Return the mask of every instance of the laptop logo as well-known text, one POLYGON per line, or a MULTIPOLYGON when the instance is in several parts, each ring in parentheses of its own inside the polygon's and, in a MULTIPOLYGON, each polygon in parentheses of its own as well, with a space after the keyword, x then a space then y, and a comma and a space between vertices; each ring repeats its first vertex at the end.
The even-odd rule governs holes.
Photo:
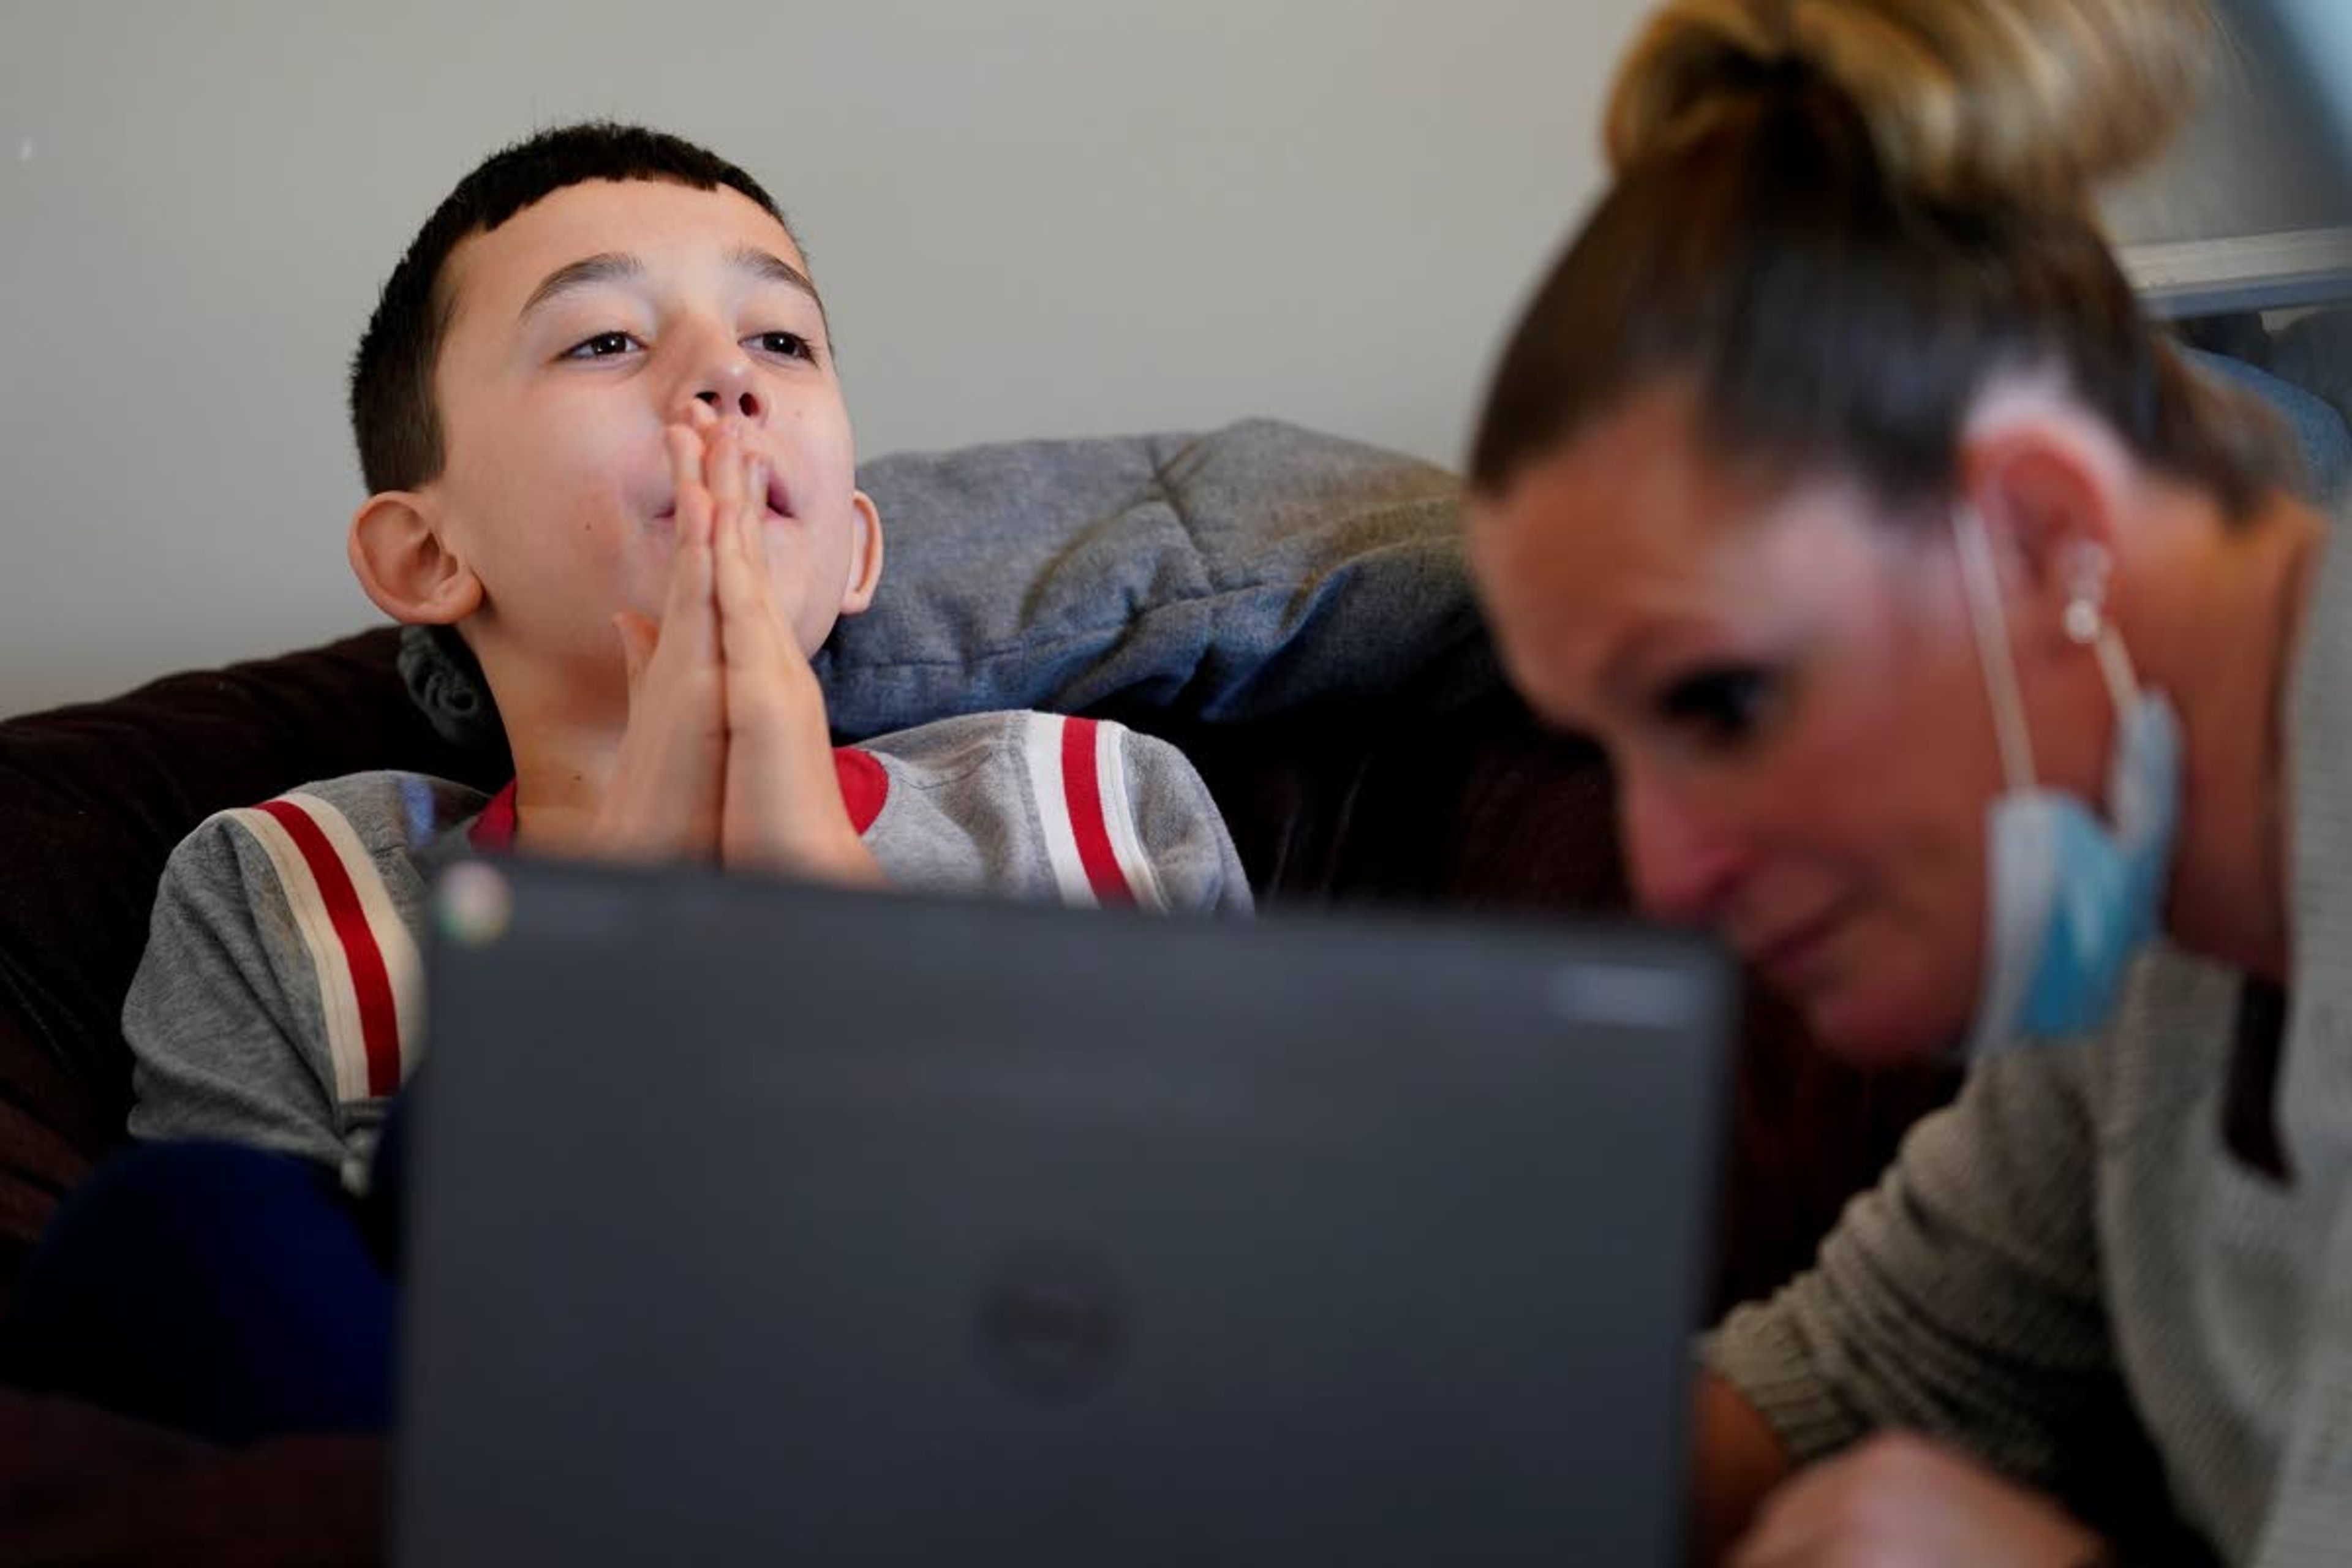
POLYGON ((1034 1403, 1060 1405, 1080 1402, 1100 1392, 1115 1377, 1126 1351, 1129 1330, 1124 1300, 1107 1264, 1092 1250, 1066 1244, 1029 1243, 1009 1247, 992 1259, 985 1274, 974 1317, 973 1349, 984 1373, 1008 1392, 1034 1403))

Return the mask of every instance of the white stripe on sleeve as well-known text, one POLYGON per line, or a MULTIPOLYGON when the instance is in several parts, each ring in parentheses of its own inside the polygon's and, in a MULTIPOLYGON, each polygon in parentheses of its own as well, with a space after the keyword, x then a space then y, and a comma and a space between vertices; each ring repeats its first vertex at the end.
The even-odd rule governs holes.
POLYGON ((1024 756, 1042 836, 1060 898, 1067 905, 1093 908, 1097 901, 1079 854, 1063 772, 1064 718, 1059 715, 1032 711, 1024 716, 1024 756))
POLYGON ((1150 858, 1142 843, 1127 784, 1126 759, 1129 733, 1124 726, 1107 721, 1098 725, 1096 752, 1097 784, 1111 847, 1125 880, 1139 907, 1150 911, 1165 912, 1170 903, 1150 858))

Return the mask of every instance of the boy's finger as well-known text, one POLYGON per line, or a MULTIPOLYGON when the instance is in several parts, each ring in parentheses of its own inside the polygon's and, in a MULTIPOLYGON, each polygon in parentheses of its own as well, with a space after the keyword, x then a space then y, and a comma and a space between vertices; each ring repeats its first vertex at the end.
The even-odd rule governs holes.
MULTIPOLYGON (((755 455, 747 447, 743 458, 743 492, 740 512, 747 547, 759 546, 764 521, 769 470, 766 460, 755 455)), ((760 552, 752 547, 752 557, 758 559, 760 552)))
POLYGON ((663 627, 675 632, 679 654, 709 657, 715 654, 713 552, 708 497, 702 497, 693 503, 694 519, 689 519, 688 504, 682 501, 679 512, 680 528, 673 553, 667 596, 663 610, 663 627))
MULTIPOLYGON (((737 510, 719 551, 718 596, 721 613, 721 644, 728 662, 756 677, 766 674, 775 653, 760 521, 748 504, 737 510)), ((746 489, 764 496, 767 465, 754 460, 745 479, 746 489)))
POLYGON ((730 525, 741 506, 745 490, 742 449, 738 428, 730 423, 721 425, 706 444, 705 478, 711 497, 714 519, 723 525, 730 525))
POLYGON ((673 514, 677 543, 697 540, 707 544, 709 539, 710 499, 703 476, 706 443, 699 435, 682 426, 671 426, 665 432, 666 446, 670 459, 675 493, 673 514))
POLYGON ((697 431, 681 423, 664 426, 664 442, 675 489, 682 489, 689 483, 699 484, 703 439, 697 431))
POLYGON ((767 599, 768 579, 765 570, 764 531, 765 500, 769 472, 766 461, 746 453, 743 463, 743 496, 736 516, 737 544, 746 591, 762 603, 767 599))
POLYGON ((651 658, 658 639, 658 629, 651 620, 638 612, 625 610, 616 613, 613 619, 614 628, 623 645, 628 692, 633 707, 643 682, 646 668, 651 658))
POLYGON ((662 611, 662 627, 667 634, 660 647, 671 656, 666 663, 682 659, 691 663, 715 659, 718 651, 713 601, 713 522, 710 494, 697 480, 679 487, 674 517, 675 532, 667 593, 662 611))
POLYGON ((718 510, 714 521, 714 550, 722 563, 721 570, 730 570, 744 563, 751 490, 759 481, 756 463, 747 456, 739 453, 728 488, 730 504, 718 510))

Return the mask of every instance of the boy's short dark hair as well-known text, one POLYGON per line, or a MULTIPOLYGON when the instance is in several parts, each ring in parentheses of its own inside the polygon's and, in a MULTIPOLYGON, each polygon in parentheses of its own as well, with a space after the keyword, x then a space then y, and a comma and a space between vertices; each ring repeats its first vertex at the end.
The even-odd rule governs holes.
POLYGON ((349 394, 363 479, 371 493, 416 488, 437 476, 446 459, 432 380, 456 301, 441 286, 449 254, 469 235, 489 231, 557 191, 592 181, 660 180, 704 190, 730 187, 758 204, 792 234, 790 224, 773 200, 747 172, 698 146, 661 132, 608 121, 590 121, 544 131, 492 154, 462 179, 427 220, 385 283, 353 359, 349 394))

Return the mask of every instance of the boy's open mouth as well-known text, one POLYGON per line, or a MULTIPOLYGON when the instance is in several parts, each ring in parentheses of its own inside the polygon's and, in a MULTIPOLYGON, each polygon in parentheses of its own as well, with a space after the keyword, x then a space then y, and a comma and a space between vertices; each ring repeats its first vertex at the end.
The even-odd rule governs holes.
POLYGON ((789 493, 780 475, 775 474, 772 469, 768 481, 766 505, 769 514, 788 519, 793 515, 789 493))

